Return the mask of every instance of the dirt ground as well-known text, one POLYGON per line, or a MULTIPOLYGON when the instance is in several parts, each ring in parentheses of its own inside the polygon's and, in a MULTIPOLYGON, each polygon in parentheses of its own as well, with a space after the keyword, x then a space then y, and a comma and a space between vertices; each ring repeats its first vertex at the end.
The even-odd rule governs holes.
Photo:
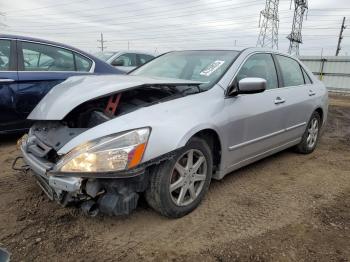
POLYGON ((143 203, 130 216, 124 217, 114 217, 100 216, 94 218, 84 217, 78 209, 61 207, 47 199, 31 177, 26 177, 11 169, 11 163, 19 153, 15 146, 18 136, 0 137, 0 247, 6 247, 12 254, 13 261, 131 261, 137 260, 156 261, 350 261, 350 97, 342 96, 331 96, 328 125, 315 152, 309 155, 299 155, 290 150, 285 151, 228 175, 221 181, 214 181, 211 186, 208 195, 198 209, 184 218, 173 220, 160 216, 143 203))

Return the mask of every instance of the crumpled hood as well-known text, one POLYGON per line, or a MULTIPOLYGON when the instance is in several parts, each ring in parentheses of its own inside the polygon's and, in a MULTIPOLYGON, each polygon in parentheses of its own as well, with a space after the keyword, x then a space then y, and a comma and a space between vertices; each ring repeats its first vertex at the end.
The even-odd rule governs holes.
POLYGON ((74 76, 69 78, 65 81, 51 89, 48 94, 44 97, 29 115, 27 119, 36 120, 61 120, 71 111, 76 107, 84 102, 104 96, 124 90, 140 86, 147 85, 197 85, 202 83, 188 80, 148 77, 128 75, 95 75, 93 76, 74 76))

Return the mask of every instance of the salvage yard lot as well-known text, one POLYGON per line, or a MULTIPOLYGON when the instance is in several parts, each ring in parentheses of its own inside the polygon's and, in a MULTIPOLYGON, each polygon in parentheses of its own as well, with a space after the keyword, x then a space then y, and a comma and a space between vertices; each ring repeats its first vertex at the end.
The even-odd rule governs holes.
POLYGON ((213 181, 208 194, 203 203, 195 211, 183 218, 175 220, 164 218, 152 210, 142 201, 136 211, 126 217, 115 217, 99 216, 95 218, 84 217, 78 209, 61 207, 47 199, 31 177, 26 177, 11 169, 12 162, 19 153, 16 147, 17 136, 0 137, 0 247, 5 247, 12 253, 14 261, 22 260, 27 261, 59 261, 64 259, 70 261, 116 260, 131 261, 136 260, 217 261, 350 261, 350 96, 331 96, 327 127, 315 152, 309 155, 300 155, 288 150, 258 162, 226 176, 222 181, 213 181))

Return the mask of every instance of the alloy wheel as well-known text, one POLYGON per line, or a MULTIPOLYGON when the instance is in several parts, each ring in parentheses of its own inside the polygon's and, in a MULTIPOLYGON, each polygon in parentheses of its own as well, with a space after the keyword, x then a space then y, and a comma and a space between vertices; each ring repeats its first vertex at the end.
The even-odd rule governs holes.
POLYGON ((313 118, 310 122, 308 129, 308 134, 307 139, 306 141, 309 148, 313 148, 315 145, 317 140, 319 129, 319 125, 318 120, 317 118, 313 118))
POLYGON ((207 176, 207 161, 205 157, 201 151, 194 149, 190 149, 180 156, 177 160, 172 172, 169 189, 172 201, 179 206, 186 206, 192 203, 199 195, 203 189, 204 184, 207 176))

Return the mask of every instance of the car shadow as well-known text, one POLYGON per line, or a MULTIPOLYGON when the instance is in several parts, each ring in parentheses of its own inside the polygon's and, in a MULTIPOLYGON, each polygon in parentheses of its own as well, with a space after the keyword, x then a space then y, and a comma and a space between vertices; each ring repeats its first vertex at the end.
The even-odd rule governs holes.
POLYGON ((24 132, 20 132, 22 133, 18 133, 8 134, 0 135, 0 146, 5 146, 16 145, 17 141, 24 135, 24 132))

